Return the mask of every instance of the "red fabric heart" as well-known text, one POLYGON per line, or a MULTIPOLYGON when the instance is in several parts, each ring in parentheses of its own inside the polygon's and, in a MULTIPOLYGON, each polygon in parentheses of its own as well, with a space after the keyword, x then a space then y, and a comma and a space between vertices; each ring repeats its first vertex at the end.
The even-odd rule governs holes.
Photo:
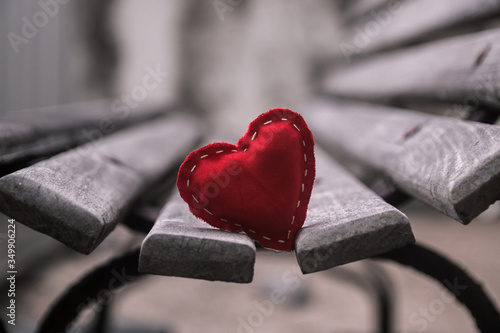
POLYGON ((261 115, 250 124, 247 133, 239 140, 237 145, 226 143, 212 143, 189 154, 179 169, 177 184, 181 197, 188 203, 191 213, 215 227, 236 232, 244 232, 264 247, 284 251, 293 251, 296 232, 303 226, 315 177, 314 141, 311 132, 304 120, 299 114, 287 109, 273 109, 261 115))

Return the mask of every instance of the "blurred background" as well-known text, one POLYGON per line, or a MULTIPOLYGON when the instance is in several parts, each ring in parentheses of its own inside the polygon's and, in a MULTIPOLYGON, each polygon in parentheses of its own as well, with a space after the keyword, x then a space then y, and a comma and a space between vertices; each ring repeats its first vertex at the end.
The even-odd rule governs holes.
MULTIPOLYGON (((156 75, 158 83, 139 104, 183 105, 208 115, 209 126, 217 131, 225 130, 237 137, 245 132, 247 124, 259 114, 275 107, 298 108, 314 94, 314 79, 321 65, 343 57, 340 49, 343 1, 323 0, 242 0, 220 1, 180 0, 54 0, 28 1, 0 0, 0 113, 106 98, 125 101, 148 75, 156 75)), ((346 265, 327 272, 302 276, 293 255, 259 251, 256 264, 254 283, 243 285, 156 276, 148 276, 114 295, 111 316, 112 325, 119 331, 132 327, 131 331, 198 332, 244 332, 241 322, 249 319, 275 288, 287 287, 287 301, 274 309, 253 332, 372 332, 376 316, 372 298, 349 278, 348 271, 363 274, 368 265, 381 265, 390 279, 395 299, 396 332, 473 332, 474 324, 466 310, 454 300, 435 316, 422 322, 420 312, 444 297, 442 287, 411 270, 389 263, 366 261, 346 265), (283 276, 291 278, 296 283, 284 284, 283 276)), ((13 332, 31 332, 52 302, 69 286, 93 267, 140 244, 144 236, 120 226, 89 256, 78 254, 50 238, 18 224, 18 325, 8 328, 13 332)), ((466 227, 417 202, 412 202, 400 208, 410 219, 417 241, 429 245, 454 259, 483 284, 496 303, 500 305, 500 230, 498 205, 492 207, 466 227)), ((78 321, 84 327, 91 324, 100 310, 91 308, 78 321)), ((6 217, 0 214, 1 224, 0 246, 6 248, 6 217)), ((6 293, 6 283, 2 282, 2 298, 6 293)), ((2 257, 0 262, 4 268, 7 260, 2 257)), ((140 105, 131 112, 141 112, 140 105)))
POLYGON ((158 88, 148 92, 147 101, 165 104, 182 104, 213 113, 213 122, 217 124, 221 120, 235 126, 238 133, 245 129, 246 123, 262 112, 277 105, 291 108, 306 98, 312 87, 308 84, 315 65, 321 59, 326 60, 338 52, 336 28, 338 22, 335 2, 323 0, 311 2, 278 0, 270 2, 233 0, 230 5, 215 1, 169 1, 150 0, 146 2, 110 0, 100 1, 48 1, 1 1, 0 16, 2 45, 0 70, 1 80, 0 110, 5 111, 47 106, 106 97, 118 97, 131 92, 152 69, 168 73, 158 88))

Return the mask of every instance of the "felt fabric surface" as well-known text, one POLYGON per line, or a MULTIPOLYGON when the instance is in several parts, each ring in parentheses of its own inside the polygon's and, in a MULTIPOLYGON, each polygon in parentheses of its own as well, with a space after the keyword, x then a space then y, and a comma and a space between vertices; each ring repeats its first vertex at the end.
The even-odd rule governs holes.
POLYGON ((284 251, 293 251, 296 232, 303 226, 315 177, 314 139, 304 120, 299 114, 287 109, 273 109, 261 115, 250 124, 247 132, 235 145, 228 143, 212 143, 189 154, 179 169, 177 184, 181 197, 188 203, 191 212, 214 227, 235 232, 244 232, 264 247, 284 251))

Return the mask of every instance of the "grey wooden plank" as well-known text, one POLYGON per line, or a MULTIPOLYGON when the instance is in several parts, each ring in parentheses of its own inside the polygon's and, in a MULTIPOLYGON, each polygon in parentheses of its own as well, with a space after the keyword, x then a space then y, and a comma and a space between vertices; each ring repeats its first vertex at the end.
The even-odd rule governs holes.
POLYGON ((437 102, 459 103, 461 105, 476 107, 478 103, 498 108, 500 104, 500 76, 499 71, 500 47, 500 29, 493 29, 487 31, 451 38, 379 55, 332 70, 326 73, 322 87, 323 91, 332 95, 385 103, 392 103, 407 100, 425 100, 437 102))
POLYGON ((407 217, 397 209, 387 203, 339 165, 321 149, 316 148, 317 168, 317 177, 309 205, 307 218, 304 225, 297 235, 296 242, 296 257, 303 273, 312 273, 355 261, 371 257, 406 245, 414 242, 414 237, 407 217))
POLYGON ((171 115, 115 134, 97 142, 93 142, 58 155, 0 178, 0 209, 3 213, 36 230, 46 234, 83 253, 90 253, 124 217, 135 201, 146 189, 157 181, 175 166, 193 146, 199 135, 200 130, 198 121, 186 115, 171 115))
POLYGON ((309 124, 315 134, 315 138, 330 151, 349 156, 370 168, 378 170, 390 176, 397 186, 463 224, 467 224, 490 205, 500 198, 500 127, 399 109, 359 103, 324 100, 318 100, 309 106, 307 115, 309 124))
POLYGON ((113 102, 109 100, 98 100, 89 102, 83 102, 36 109, 14 111, 0 115, 0 165, 6 165, 22 160, 54 154, 74 146, 83 144, 110 134, 133 124, 166 114, 166 108, 147 106, 142 107, 133 111, 118 103, 119 108, 113 106, 113 102))
MULTIPOLYGON (((374 10, 387 4, 388 0, 356 0, 358 1, 349 0, 346 5, 342 14, 345 22, 356 20, 368 14, 372 10, 374 10)), ((402 0, 398 2, 402 2, 402 0)))
POLYGON ((217 281, 248 283, 252 281, 256 251, 254 243, 249 237, 242 233, 236 233, 219 230, 196 218, 189 210, 188 206, 176 191, 159 216, 153 228, 143 242, 141 250, 139 265, 139 271, 143 273, 171 276, 185 277, 217 281))
POLYGON ((359 47, 358 55, 423 41, 448 33, 462 33, 467 26, 492 18, 497 17, 500 12, 500 0, 442 0, 438 1, 430 0, 403 1, 396 11, 390 11, 386 8, 381 7, 377 9, 371 8, 365 9, 363 17, 345 28, 346 32, 341 40, 345 42, 359 47), (356 37, 361 34, 355 28, 361 29, 366 35, 369 42, 355 44, 356 37))

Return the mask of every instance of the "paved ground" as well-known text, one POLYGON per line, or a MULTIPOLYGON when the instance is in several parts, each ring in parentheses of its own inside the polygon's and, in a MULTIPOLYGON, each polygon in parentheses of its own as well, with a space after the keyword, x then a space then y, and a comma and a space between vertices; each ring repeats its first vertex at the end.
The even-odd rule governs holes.
MULTIPOLYGON (((259 251, 256 264, 254 281, 247 285, 200 281, 190 279, 152 276, 126 288, 115 295, 115 305, 112 311, 112 321, 120 325, 144 325, 172 332, 372 332, 375 315, 371 297, 342 277, 344 271, 363 272, 367 261, 347 265, 329 272, 303 276, 299 271, 293 255, 259 251), (288 301, 279 305, 270 305, 270 292, 276 288, 285 288, 288 301)), ((18 224, 18 249, 19 281, 17 286, 18 324, 11 332, 30 332, 43 312, 60 293, 92 267, 115 255, 140 244, 142 236, 133 234, 120 226, 91 256, 79 255, 50 239, 18 224), (44 256, 43 261, 36 256, 44 256)), ((417 240, 432 247, 453 258, 470 271, 484 284, 496 303, 500 305, 500 269, 499 246, 500 227, 498 212, 489 212, 466 227, 415 204, 404 209, 410 218, 417 240)), ((382 263, 393 283, 396 305, 396 324, 398 332, 474 332, 474 325, 467 312, 456 301, 448 302, 449 294, 444 294, 441 287, 414 272, 391 263, 382 263), (427 309, 431 315, 427 319, 418 312, 427 309)), ((98 309, 84 312, 80 322, 91 322, 98 309)))

